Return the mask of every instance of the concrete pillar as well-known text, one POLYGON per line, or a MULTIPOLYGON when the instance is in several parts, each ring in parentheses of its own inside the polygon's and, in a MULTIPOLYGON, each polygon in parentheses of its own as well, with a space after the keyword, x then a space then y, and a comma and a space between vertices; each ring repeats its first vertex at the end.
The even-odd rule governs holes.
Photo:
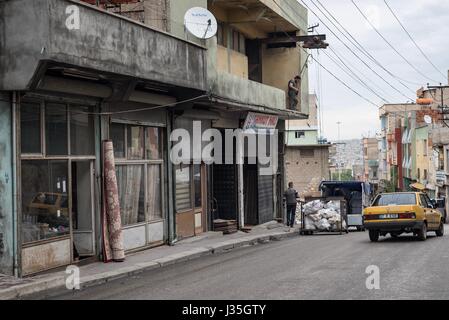
POLYGON ((14 222, 13 197, 13 188, 12 147, 12 111, 11 94, 0 94, 0 273, 12 275, 14 274, 14 222))

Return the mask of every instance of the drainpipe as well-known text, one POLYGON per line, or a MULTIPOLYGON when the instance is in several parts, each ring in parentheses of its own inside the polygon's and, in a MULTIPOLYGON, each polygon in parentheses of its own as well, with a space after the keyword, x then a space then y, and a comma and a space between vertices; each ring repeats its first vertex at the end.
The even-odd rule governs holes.
POLYGON ((13 207, 13 229, 12 227, 13 235, 13 268, 14 276, 17 277, 19 276, 18 258, 18 235, 17 237, 18 229, 18 216, 17 201, 18 197, 17 186, 17 137, 16 133, 17 127, 17 93, 13 91, 12 98, 12 104, 11 108, 12 114, 11 119, 12 117, 12 177, 13 199, 12 203, 13 207))

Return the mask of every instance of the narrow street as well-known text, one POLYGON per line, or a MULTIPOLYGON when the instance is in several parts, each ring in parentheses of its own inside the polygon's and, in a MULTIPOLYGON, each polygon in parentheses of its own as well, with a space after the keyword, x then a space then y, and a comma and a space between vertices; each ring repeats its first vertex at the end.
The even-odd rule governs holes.
POLYGON ((152 299, 261 299, 265 300, 312 299, 449 299, 447 284, 449 280, 449 254, 447 250, 449 243, 449 235, 439 239, 429 232, 429 239, 425 242, 420 242, 409 236, 405 235, 397 239, 384 238, 378 243, 371 243, 368 238, 368 233, 354 233, 347 235, 320 235, 294 238, 289 240, 239 250, 219 256, 212 256, 173 266, 95 287, 73 294, 62 294, 49 298, 54 299, 122 299, 129 300, 152 299), (380 267, 380 281, 381 289, 369 291, 366 287, 366 268, 371 265, 380 267))

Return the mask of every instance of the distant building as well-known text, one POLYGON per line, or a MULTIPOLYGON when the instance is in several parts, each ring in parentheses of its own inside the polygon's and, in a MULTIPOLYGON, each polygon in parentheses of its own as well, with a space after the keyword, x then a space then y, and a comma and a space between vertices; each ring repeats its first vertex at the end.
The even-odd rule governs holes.
POLYGON ((379 168, 379 162, 378 157, 379 153, 378 146, 378 142, 377 138, 364 138, 363 141, 363 181, 371 183, 378 186, 379 180, 378 170, 379 168))
POLYGON ((285 136, 286 142, 286 152, 285 156, 286 166, 286 175, 288 182, 293 182, 297 190, 303 195, 312 192, 317 191, 321 181, 330 179, 329 160, 329 149, 333 146, 328 143, 323 143, 325 140, 319 138, 318 115, 318 111, 317 98, 315 94, 309 94, 309 119, 303 120, 286 121, 286 132, 285 136))

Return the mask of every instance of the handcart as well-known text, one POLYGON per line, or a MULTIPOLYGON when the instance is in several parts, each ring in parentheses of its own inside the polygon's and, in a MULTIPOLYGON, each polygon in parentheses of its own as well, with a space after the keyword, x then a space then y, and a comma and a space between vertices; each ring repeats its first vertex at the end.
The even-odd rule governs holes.
POLYGON ((338 235, 348 234, 348 222, 347 218, 348 206, 346 199, 343 197, 307 197, 302 201, 300 203, 301 220, 301 224, 300 235, 311 235, 321 233, 340 234, 338 235), (306 216, 303 206, 304 208, 304 204, 318 200, 324 203, 328 203, 331 201, 340 203, 340 215, 341 217, 339 222, 337 222, 337 228, 331 229, 319 230, 318 228, 313 230, 306 228, 306 216))

